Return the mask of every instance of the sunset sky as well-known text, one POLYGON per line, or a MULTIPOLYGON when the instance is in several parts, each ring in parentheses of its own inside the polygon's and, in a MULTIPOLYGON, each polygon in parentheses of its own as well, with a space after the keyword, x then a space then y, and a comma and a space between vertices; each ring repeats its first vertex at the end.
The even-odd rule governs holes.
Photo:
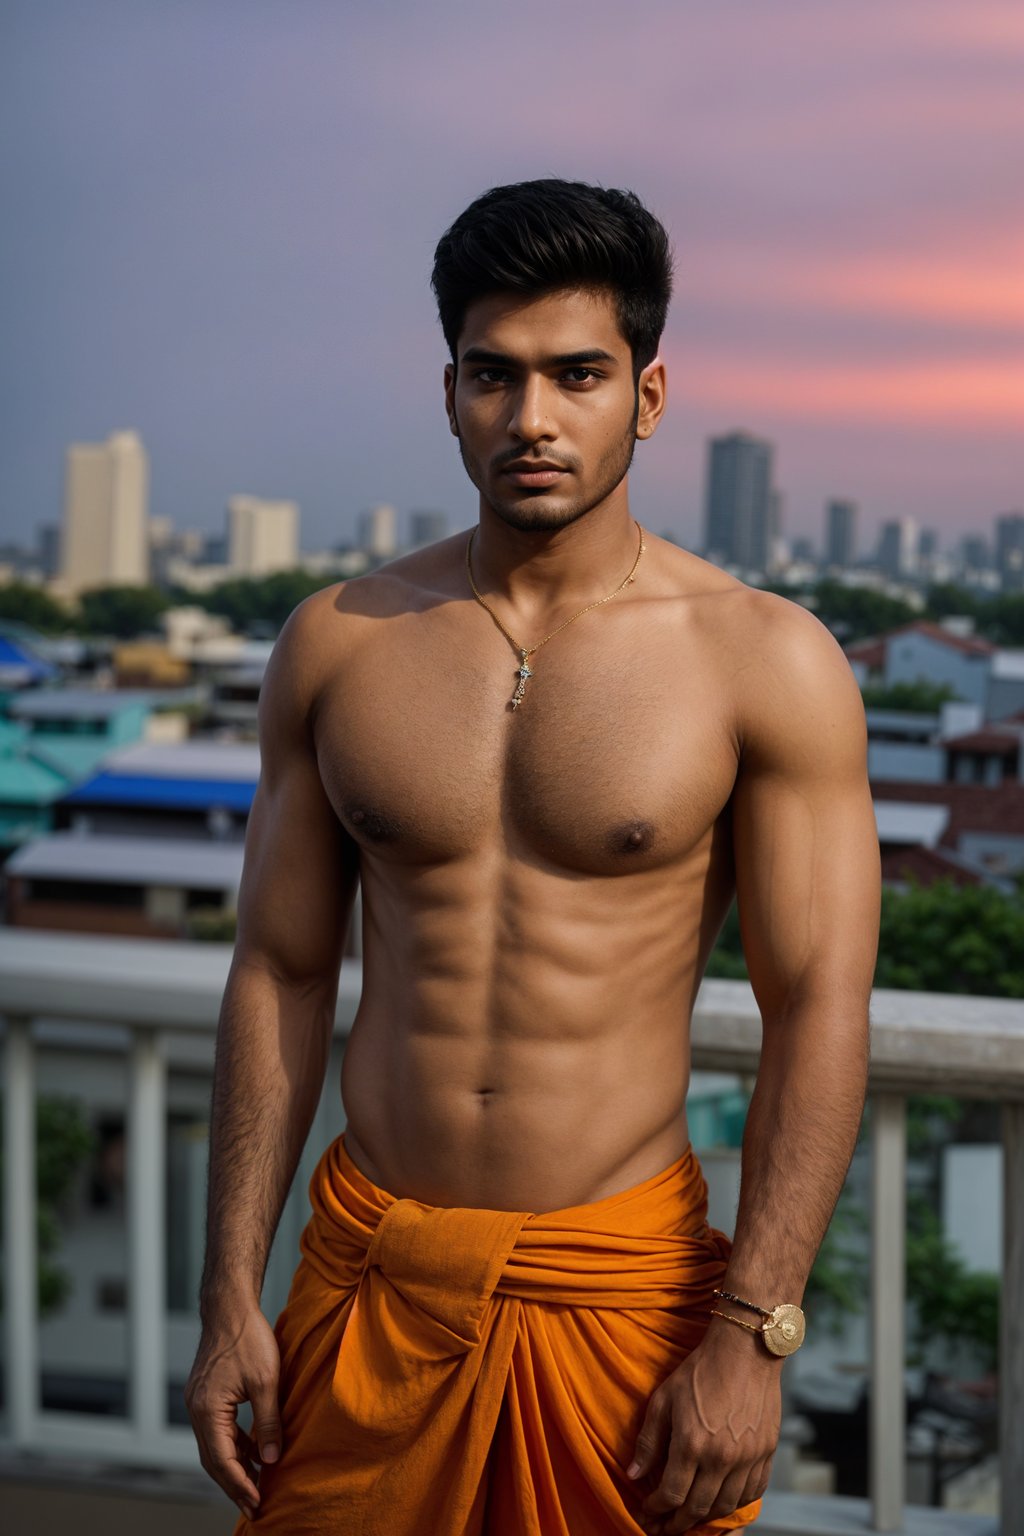
POLYGON ((741 425, 775 440, 786 533, 820 538, 823 500, 840 493, 861 503, 860 552, 872 549, 880 520, 908 513, 943 536, 990 529, 994 514, 1024 506, 1024 10, 1019 0, 649 0, 640 8, 602 0, 522 0, 513 7, 472 0, 288 0, 6 0, 0 21, 0 266, 4 319, 0 369, 0 539, 31 540, 36 523, 59 518, 65 445, 132 426, 151 455, 151 512, 219 532, 228 496, 239 491, 298 499, 306 549, 350 537, 358 511, 374 501, 450 511, 454 528, 475 522, 475 501, 442 416, 440 381, 445 355, 427 284, 434 242, 452 218, 487 185, 550 174, 633 187, 669 226, 677 253, 677 292, 663 346, 670 382, 669 416, 634 464, 633 509, 647 525, 700 547, 706 436, 741 425))

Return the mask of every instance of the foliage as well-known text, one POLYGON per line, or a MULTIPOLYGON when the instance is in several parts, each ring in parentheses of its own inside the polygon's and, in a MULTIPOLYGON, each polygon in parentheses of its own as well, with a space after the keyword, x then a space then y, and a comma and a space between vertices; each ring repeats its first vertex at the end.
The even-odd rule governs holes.
POLYGON ((274 572, 262 578, 236 578, 222 582, 205 593, 181 592, 174 594, 174 600, 189 603, 227 618, 235 630, 245 632, 257 628, 272 635, 280 629, 291 612, 298 604, 313 593, 335 583, 338 577, 311 573, 301 569, 274 572))
MULTIPOLYGON (((883 887, 878 958, 873 985, 879 988, 1015 998, 1024 997, 1024 882, 1020 881, 1011 896, 991 887, 959 886, 945 877, 925 887, 912 879, 904 891, 883 887)), ((705 971, 708 977, 748 979, 740 935, 737 904, 733 902, 705 971)))
POLYGON ((1002 593, 990 599, 982 611, 979 623, 979 632, 995 644, 1011 647, 1024 646, 1024 593, 1002 593))
POLYGON ((841 1192, 836 1208, 808 1280, 804 1301, 816 1324, 836 1333, 840 1331, 844 1316, 862 1311, 868 1287, 869 1259, 865 1237, 869 1229, 868 1215, 849 1187, 845 1186, 841 1192))
POLYGON ((749 980, 741 939, 737 904, 734 899, 727 914, 715 945, 709 957, 705 975, 709 977, 744 980, 749 980))
POLYGON ((899 682, 888 685, 880 684, 864 686, 861 691, 865 708, 932 714, 938 713, 943 703, 957 698, 954 688, 948 684, 935 684, 918 681, 914 682, 899 682))
POLYGON ((170 606, 170 597, 154 586, 110 585, 87 590, 80 595, 78 627, 89 634, 129 639, 156 628, 159 615, 170 606))
POLYGON ((917 1193, 908 1198, 907 1261, 907 1294, 914 1307, 911 1343, 920 1360, 928 1344, 938 1339, 954 1346, 959 1343, 972 1345, 980 1352, 985 1371, 995 1371, 998 1362, 1000 1277, 994 1274, 969 1270, 955 1247, 945 1237, 939 1219, 929 1202, 917 1193))
POLYGON ((234 943, 236 935, 237 917, 235 912, 196 910, 186 920, 186 939, 195 942, 234 943))
POLYGON ((0 619, 12 620, 29 625, 41 632, 51 634, 63 633, 74 628, 74 620, 68 609, 43 589, 23 582, 13 582, 0 588, 0 619))
POLYGON ((807 605, 844 645, 860 639, 877 636, 922 617, 917 609, 905 600, 865 587, 850 587, 832 579, 822 579, 808 589, 774 587, 780 594, 807 605))
MULTIPOLYGON (((71 1290, 71 1275, 54 1261, 60 1245, 59 1209, 70 1189, 77 1171, 94 1150, 94 1136, 78 1103, 70 1098, 46 1096, 38 1098, 36 1113, 38 1285, 38 1306, 43 1316, 60 1306, 71 1290)), ((3 1142, 0 1136, 0 1180, 3 1166, 3 1142)))
POLYGON ((1011 896, 986 886, 958 886, 946 877, 925 887, 912 880, 906 890, 883 889, 879 955, 874 980, 875 987, 1014 998, 1024 997, 1024 904, 1019 889, 1011 896))

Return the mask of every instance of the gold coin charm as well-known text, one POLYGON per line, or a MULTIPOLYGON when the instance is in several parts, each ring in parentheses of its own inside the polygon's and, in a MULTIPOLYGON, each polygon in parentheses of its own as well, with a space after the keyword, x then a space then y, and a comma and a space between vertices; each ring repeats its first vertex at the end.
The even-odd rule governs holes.
POLYGON ((765 1343, 770 1352, 777 1356, 784 1357, 793 1353, 803 1344, 805 1333, 805 1317, 801 1308, 791 1304, 783 1304, 774 1308, 766 1318, 763 1329, 763 1335, 765 1343))

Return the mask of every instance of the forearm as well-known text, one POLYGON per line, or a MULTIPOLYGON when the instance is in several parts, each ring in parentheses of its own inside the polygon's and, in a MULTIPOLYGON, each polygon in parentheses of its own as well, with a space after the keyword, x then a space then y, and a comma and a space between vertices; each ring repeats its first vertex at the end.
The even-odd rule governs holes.
POLYGON ((763 1049, 756 1087, 749 1107, 743 1141, 740 1196, 732 1255, 722 1287, 768 1308, 782 1301, 799 1303, 847 1173, 858 1134, 866 1084, 868 1048, 867 1009, 813 999, 793 1005, 784 1018, 765 1022, 763 1049))
POLYGON ((329 1051, 337 988, 290 986, 260 967, 235 958, 225 993, 218 1030, 211 1113, 206 1255, 200 1297, 200 1311, 205 1321, 224 1303, 235 1304, 240 1295, 258 1303, 271 1242, 319 1099, 329 1051))

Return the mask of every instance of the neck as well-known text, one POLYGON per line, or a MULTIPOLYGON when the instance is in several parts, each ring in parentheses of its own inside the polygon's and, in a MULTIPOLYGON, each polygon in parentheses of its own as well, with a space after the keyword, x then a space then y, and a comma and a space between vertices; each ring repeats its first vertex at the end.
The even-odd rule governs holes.
POLYGON ((482 502, 479 525, 471 546, 474 582, 483 595, 500 598, 526 622, 561 608, 581 605, 602 596, 625 576, 636 556, 639 534, 625 495, 614 506, 611 499, 564 527, 553 530, 525 531, 509 526, 482 502))

